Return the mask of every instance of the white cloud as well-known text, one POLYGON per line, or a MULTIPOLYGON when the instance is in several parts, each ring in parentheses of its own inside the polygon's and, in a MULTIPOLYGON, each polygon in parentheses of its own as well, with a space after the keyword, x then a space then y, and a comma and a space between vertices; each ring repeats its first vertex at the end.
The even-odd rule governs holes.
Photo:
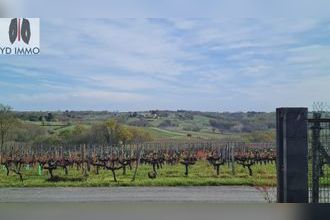
POLYGON ((285 96, 284 91, 290 94, 297 94, 302 91, 297 85, 312 87, 308 83, 313 80, 315 86, 318 81, 323 83, 323 76, 329 75, 329 59, 330 49, 326 42, 319 42, 313 38, 322 28, 323 23, 313 20, 296 20, 276 19, 264 21, 257 20, 221 21, 205 19, 173 20, 113 19, 49 19, 42 22, 42 55, 38 57, 20 57, 1 60, 3 70, 16 73, 18 79, 25 80, 30 87, 38 85, 38 90, 32 94, 13 93, 11 103, 31 103, 48 106, 54 106, 49 100, 54 100, 64 105, 75 105, 84 108, 90 106, 110 107, 111 103, 132 110, 138 107, 150 107, 197 108, 199 102, 202 109, 217 110, 217 105, 227 105, 236 110, 251 108, 265 110, 271 110, 277 105, 285 103, 281 98, 290 97, 293 103, 311 103, 317 94, 316 90, 310 92, 314 95, 299 96, 285 96))

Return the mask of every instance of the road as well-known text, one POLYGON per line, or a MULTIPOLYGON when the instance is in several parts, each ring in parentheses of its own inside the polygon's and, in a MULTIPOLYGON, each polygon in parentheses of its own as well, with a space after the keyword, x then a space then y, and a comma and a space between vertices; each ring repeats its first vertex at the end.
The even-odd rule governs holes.
POLYGON ((276 206, 269 206, 263 198, 263 194, 252 187, 242 186, 221 186, 217 187, 130 187, 74 188, 0 188, 0 220, 8 220, 19 219, 30 220, 58 220, 62 219, 79 220, 99 219, 106 220, 112 219, 125 220, 167 220, 171 219, 190 220, 197 220, 220 219, 235 220, 239 219, 250 220, 261 220, 266 218, 270 220, 285 219, 293 219, 288 211, 284 211, 276 206))
POLYGON ((73 188, 69 187, 65 188, 0 188, 0 202, 3 203, 28 202, 134 202, 138 201, 143 202, 200 202, 221 203, 254 202, 265 202, 263 194, 252 187, 242 186, 216 186, 212 187, 124 187, 80 188, 73 188))

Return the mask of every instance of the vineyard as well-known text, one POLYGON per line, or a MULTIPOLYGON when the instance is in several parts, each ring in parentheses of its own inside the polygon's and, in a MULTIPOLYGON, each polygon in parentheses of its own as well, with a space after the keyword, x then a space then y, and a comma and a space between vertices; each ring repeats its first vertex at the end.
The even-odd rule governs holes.
POLYGON ((78 146, 46 147, 39 146, 35 147, 20 145, 7 146, 1 154, 0 186, 113 186, 117 185, 124 186, 173 186, 182 185, 186 186, 193 185, 263 185, 274 186, 276 182, 275 166, 276 154, 273 144, 269 143, 261 143, 249 144, 238 142, 201 141, 169 141, 167 142, 152 142, 122 146, 92 146, 82 145, 78 146))

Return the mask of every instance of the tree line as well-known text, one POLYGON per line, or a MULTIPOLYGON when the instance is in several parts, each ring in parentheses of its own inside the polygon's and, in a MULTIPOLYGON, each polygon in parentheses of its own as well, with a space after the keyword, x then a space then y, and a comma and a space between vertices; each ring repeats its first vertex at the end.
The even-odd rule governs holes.
POLYGON ((150 134, 140 128, 124 125, 120 123, 114 117, 101 122, 97 122, 87 125, 78 123, 72 126, 61 128, 57 130, 51 129, 47 126, 43 126, 37 123, 27 122, 19 119, 12 110, 11 106, 0 104, 0 151, 2 151, 6 143, 12 142, 46 146, 53 145, 67 145, 90 144, 97 144, 110 146, 125 145, 130 143, 134 143, 146 141, 150 141, 152 138, 150 134))

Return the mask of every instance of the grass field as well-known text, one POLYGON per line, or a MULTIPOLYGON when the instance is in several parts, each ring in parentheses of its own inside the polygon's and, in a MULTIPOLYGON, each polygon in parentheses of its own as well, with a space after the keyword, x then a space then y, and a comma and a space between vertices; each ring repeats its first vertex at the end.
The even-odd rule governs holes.
POLYGON ((178 139, 182 140, 183 139, 187 139, 187 135, 190 134, 192 139, 220 139, 227 140, 225 139, 234 140, 240 140, 240 138, 242 134, 222 134, 210 132, 203 131, 197 132, 192 131, 174 130, 169 130, 160 128, 152 127, 144 127, 140 129, 142 129, 150 133, 154 140, 163 139, 178 139))
POLYGON ((262 165, 257 165, 253 166, 253 175, 252 177, 248 175, 248 170, 239 165, 236 165, 236 174, 232 175, 231 169, 227 166, 222 166, 218 177, 213 169, 206 161, 198 161, 195 165, 190 167, 188 178, 184 174, 184 165, 166 165, 161 169, 158 170, 158 175, 156 179, 149 179, 147 173, 153 169, 148 165, 140 165, 135 182, 131 182, 133 171, 128 170, 126 175, 122 175, 122 169, 116 172, 118 182, 114 182, 111 171, 104 170, 100 170, 100 174, 96 175, 93 169, 93 167, 88 177, 83 177, 82 173, 74 168, 69 169, 69 173, 66 177, 62 169, 55 170, 55 175, 62 177, 62 180, 57 182, 51 182, 48 180, 49 176, 47 171, 43 171, 43 175, 39 176, 36 168, 28 170, 24 168, 23 175, 24 181, 20 182, 19 177, 12 173, 7 177, 4 169, 0 169, 0 187, 61 187, 65 186, 80 187, 116 186, 207 186, 230 185, 245 185, 254 186, 258 185, 275 186, 276 182, 276 173, 274 164, 262 165))
POLYGON ((174 131, 171 131, 163 129, 152 127, 147 127, 145 128, 141 128, 144 130, 150 133, 150 134, 154 139, 167 138, 186 138, 186 134, 174 131))

